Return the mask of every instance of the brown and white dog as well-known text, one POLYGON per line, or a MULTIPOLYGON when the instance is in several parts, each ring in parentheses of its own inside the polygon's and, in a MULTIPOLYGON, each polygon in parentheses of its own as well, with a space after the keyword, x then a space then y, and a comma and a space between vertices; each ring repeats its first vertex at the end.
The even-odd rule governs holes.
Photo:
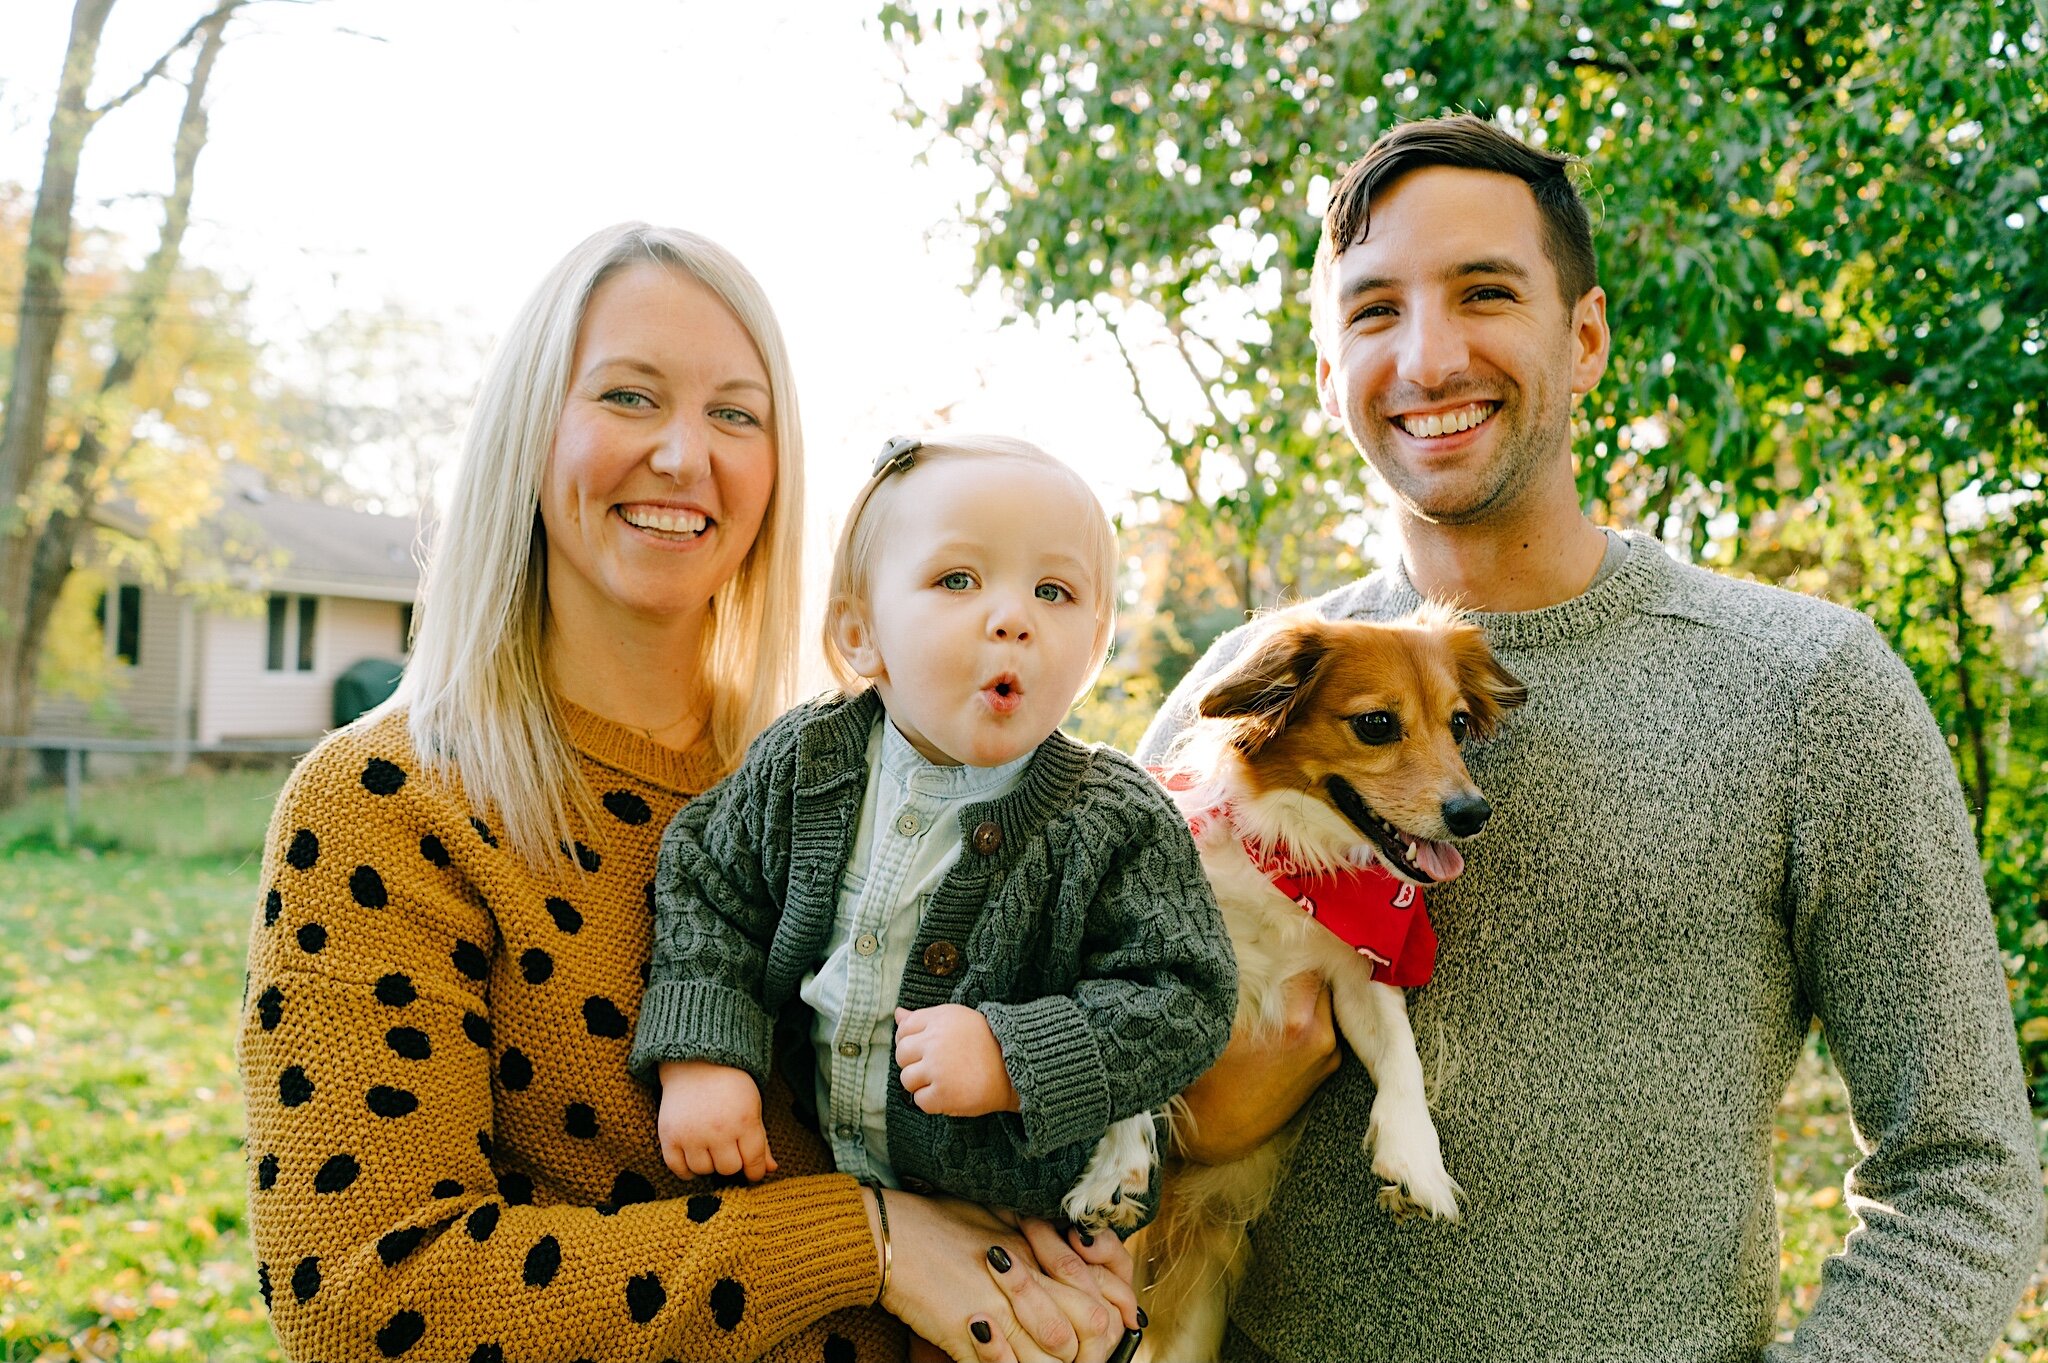
MULTIPOLYGON (((1234 1036, 1271 1040, 1284 1030, 1282 982, 1309 969, 1328 980, 1336 1023, 1378 1089, 1364 1140, 1382 1187, 1379 1203, 1394 1214, 1457 1219, 1462 1191, 1444 1166, 1403 990, 1382 980, 1396 978, 1426 978, 1435 943, 1418 901, 1406 952, 1383 941, 1354 946, 1319 918, 1313 902, 1328 887, 1374 880, 1393 892, 1382 903, 1404 908, 1402 886, 1425 887, 1457 876, 1465 862, 1453 843, 1479 833, 1492 812, 1464 766, 1461 743, 1490 735, 1527 690, 1495 660, 1478 628, 1437 607, 1388 623, 1328 621, 1299 608, 1268 617, 1261 634, 1197 701, 1199 717, 1175 752, 1168 781, 1189 819, 1238 955, 1240 995, 1234 1036)), ((1216 1357, 1229 1297, 1247 1264, 1247 1228, 1266 1210, 1301 1126, 1297 1119, 1248 1156, 1219 1166, 1169 1161, 1159 1215, 1134 1244, 1148 1316, 1147 1357, 1176 1363, 1216 1357)))

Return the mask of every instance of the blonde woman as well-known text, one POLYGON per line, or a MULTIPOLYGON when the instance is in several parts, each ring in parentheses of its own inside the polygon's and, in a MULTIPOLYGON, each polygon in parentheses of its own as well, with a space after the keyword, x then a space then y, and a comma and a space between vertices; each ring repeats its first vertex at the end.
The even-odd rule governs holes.
POLYGON ((726 251, 691 234, 630 224, 598 232, 557 265, 514 320, 480 392, 454 497, 434 551, 411 667, 389 706, 331 737, 295 771, 274 815, 252 941, 241 1055, 258 1279, 290 1358, 897 1358, 905 1339, 876 1303, 962 1358, 1104 1357, 1119 1339, 1130 1262, 1108 1236, 1081 1255, 1038 1222, 1017 1231, 972 1207, 892 1193, 887 1203, 842 1175, 773 1088, 766 1113, 784 1176, 752 1188, 679 1181, 662 1165, 652 1092, 627 1077, 626 1056, 651 943, 647 900, 660 833, 680 805, 718 780, 788 697, 794 660, 803 463, 796 403, 779 329, 756 283, 726 251))

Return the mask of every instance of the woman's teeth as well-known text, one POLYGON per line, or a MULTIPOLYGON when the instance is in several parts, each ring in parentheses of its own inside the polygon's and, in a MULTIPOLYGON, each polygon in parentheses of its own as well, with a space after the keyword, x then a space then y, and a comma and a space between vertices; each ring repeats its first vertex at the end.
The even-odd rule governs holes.
POLYGON ((1496 410, 1498 403, 1479 402, 1446 412, 1395 417, 1396 423, 1410 435, 1421 437, 1434 437, 1462 432, 1480 424, 1496 410))
POLYGON ((650 508, 637 507, 620 509, 621 518, 637 528, 670 534, 692 536, 702 533, 708 524, 707 518, 700 514, 685 512, 669 512, 650 508))

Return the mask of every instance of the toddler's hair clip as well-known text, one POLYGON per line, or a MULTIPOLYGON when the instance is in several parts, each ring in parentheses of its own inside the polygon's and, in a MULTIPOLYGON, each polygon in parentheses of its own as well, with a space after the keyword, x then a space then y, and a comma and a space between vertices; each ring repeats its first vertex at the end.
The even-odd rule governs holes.
POLYGON ((887 474, 906 472, 914 467, 914 453, 925 445, 921 438, 913 436, 897 436, 888 441, 877 458, 871 472, 871 477, 879 478, 887 474))

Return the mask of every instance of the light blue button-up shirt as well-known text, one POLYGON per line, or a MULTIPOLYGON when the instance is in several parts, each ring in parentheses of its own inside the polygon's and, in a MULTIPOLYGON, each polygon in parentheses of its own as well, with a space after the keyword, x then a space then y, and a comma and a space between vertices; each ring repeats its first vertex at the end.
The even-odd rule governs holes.
POLYGON ((800 996, 813 1010, 818 1112, 840 1172, 898 1187, 888 1156, 886 1113, 895 1028, 893 1016, 898 990, 919 927, 923 898, 941 882, 963 850, 957 817, 965 805, 996 800, 1016 787, 1033 753, 998 767, 938 766, 923 758, 884 715, 871 733, 867 753, 869 777, 824 962, 801 981, 800 996))

